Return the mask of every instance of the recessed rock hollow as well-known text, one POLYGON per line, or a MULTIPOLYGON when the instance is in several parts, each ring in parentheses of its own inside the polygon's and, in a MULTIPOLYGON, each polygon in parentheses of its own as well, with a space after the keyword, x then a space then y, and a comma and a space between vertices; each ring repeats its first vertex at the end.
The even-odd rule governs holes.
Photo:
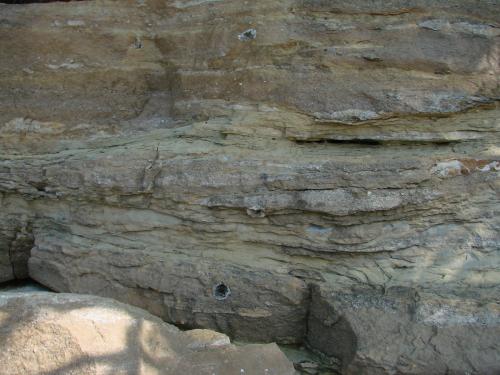
POLYGON ((500 21, 498 1, 371 0, 331 1, 309 0, 171 0, 93 0, 44 4, 0 4, 0 282, 29 277, 55 291, 98 295, 140 307, 168 322, 187 328, 211 328, 239 340, 305 345, 321 355, 335 372, 343 374, 495 374, 500 372, 500 307, 499 100, 500 21))
POLYGON ((86 1, 91 1, 89 0, 4 0, 0 2, 0 3, 9 4, 32 4, 41 3, 60 2, 67 2, 86 1))

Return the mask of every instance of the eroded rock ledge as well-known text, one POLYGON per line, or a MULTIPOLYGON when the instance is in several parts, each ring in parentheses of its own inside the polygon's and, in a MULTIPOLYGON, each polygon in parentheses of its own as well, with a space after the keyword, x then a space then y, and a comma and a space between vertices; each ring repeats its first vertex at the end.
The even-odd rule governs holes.
POLYGON ((0 282, 27 275, 57 291, 98 294, 141 307, 167 321, 189 328, 212 328, 244 340, 306 344, 326 355, 336 370, 346 374, 493 374, 499 371, 499 223, 499 22, 497 1, 298 1, 92 1, 22 5, 0 5, 0 258, 0 282))

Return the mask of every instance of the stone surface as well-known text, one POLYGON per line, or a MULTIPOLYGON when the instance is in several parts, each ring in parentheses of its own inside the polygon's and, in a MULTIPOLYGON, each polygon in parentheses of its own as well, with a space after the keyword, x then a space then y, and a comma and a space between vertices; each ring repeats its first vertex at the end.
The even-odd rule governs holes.
POLYGON ((404 374, 497 374, 499 369, 500 338, 500 312, 498 304, 493 301, 488 303, 480 304, 469 296, 464 295, 453 298, 418 292, 411 289, 392 288, 383 293, 359 289, 356 293, 348 293, 314 290, 309 318, 308 341, 311 347, 319 349, 329 357, 332 364, 343 374, 368 374, 372 375, 393 373, 404 374))
POLYGON ((444 351, 443 336, 457 341, 482 329, 455 316, 489 317, 487 333, 496 330, 500 290, 499 117, 499 5, 497 1, 450 0, 338 1, 304 0, 91 1, 21 5, 0 5, 0 185, 0 281, 24 275, 22 261, 30 251, 28 276, 57 291, 98 294, 141 307, 165 320, 189 328, 213 328, 238 339, 286 343, 307 343, 325 354, 342 372, 429 373, 424 361, 437 361, 438 372, 477 373, 500 370, 498 347, 489 350, 490 335, 478 334, 474 352, 457 344, 444 351), (418 295, 456 314, 444 315, 448 329, 407 309, 418 295), (339 328, 324 329, 324 309, 352 328, 342 341, 335 338, 339 328), (403 347, 400 351, 372 347, 403 325, 407 329, 392 341, 403 347), (386 308, 386 291, 399 291, 395 308, 386 308), (396 318, 364 330, 360 326, 391 314, 396 318), (225 299, 215 293, 222 284, 230 292, 225 299), (370 307, 355 309, 347 301, 359 301, 370 307), (439 331, 434 349, 428 332, 439 331))
POLYGON ((255 374, 294 375, 295 371, 293 366, 275 344, 233 346, 226 335, 206 330, 195 330, 183 332, 142 310, 100 297, 66 294, 42 293, 7 293, 0 296, 0 375, 79 374, 91 375, 106 374, 126 374, 135 375, 144 374, 194 375, 215 374, 219 375, 242 374, 255 374))

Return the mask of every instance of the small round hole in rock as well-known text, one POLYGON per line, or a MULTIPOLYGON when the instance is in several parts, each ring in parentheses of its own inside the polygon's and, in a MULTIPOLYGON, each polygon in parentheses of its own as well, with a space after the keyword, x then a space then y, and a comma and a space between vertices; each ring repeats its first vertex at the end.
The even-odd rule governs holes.
POLYGON ((246 209, 246 212, 248 216, 258 218, 260 217, 261 218, 266 216, 264 209, 256 207, 251 207, 246 209))
POLYGON ((223 283, 217 283, 213 288, 213 296, 218 300, 223 300, 227 298, 231 293, 231 292, 228 286, 223 283))

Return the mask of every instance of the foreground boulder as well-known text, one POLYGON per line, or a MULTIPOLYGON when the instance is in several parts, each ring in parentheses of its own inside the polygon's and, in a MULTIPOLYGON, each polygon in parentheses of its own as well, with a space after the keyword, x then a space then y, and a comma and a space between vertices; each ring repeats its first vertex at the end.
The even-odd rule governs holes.
POLYGON ((144 375, 162 374, 169 375, 228 375, 237 374, 294 375, 294 368, 275 344, 234 346, 226 335, 207 330, 195 330, 183 332, 142 310, 107 299, 81 295, 42 293, 5 293, 0 295, 0 375, 66 374, 77 375, 117 374, 144 375))

